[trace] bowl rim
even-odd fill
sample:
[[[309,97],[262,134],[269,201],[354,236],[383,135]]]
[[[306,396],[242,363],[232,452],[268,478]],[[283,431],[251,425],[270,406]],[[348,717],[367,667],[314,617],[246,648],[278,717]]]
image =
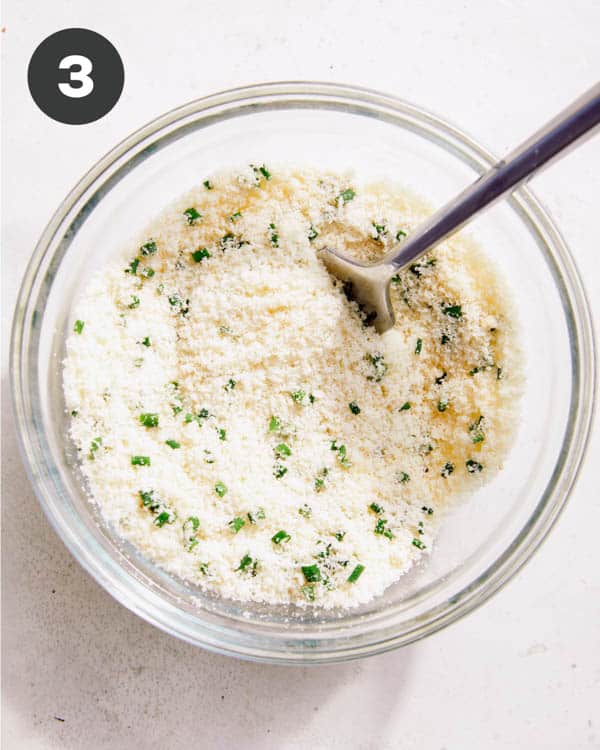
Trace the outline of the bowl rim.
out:
[[[27,325],[32,316],[31,301],[47,272],[52,242],[68,224],[69,217],[95,183],[131,151],[155,140],[170,127],[184,128],[187,120],[198,121],[212,109],[219,106],[258,107],[268,99],[287,109],[301,102],[312,102],[325,108],[328,102],[337,109],[359,107],[363,115],[366,110],[390,111],[398,116],[413,117],[443,140],[460,144],[463,160],[468,160],[465,148],[477,166],[494,164],[498,160],[463,131],[440,117],[397,97],[368,88],[314,81],[284,81],[262,83],[230,89],[196,99],[155,118],[118,143],[92,166],[65,197],[41,234],[26,269],[16,302],[10,345],[10,369],[12,404],[16,420],[19,446],[29,479],[47,518],[71,553],[90,575],[123,605],[157,627],[188,642],[220,653],[263,662],[302,664],[342,661],[383,652],[416,641],[445,627],[482,604],[510,580],[530,558],[546,537],[563,510],[578,475],[587,447],[595,406],[594,400],[596,377],[594,336],[591,315],[584,288],[574,260],[547,211],[527,187],[519,187],[509,199],[522,220],[537,232],[552,251],[553,275],[562,297],[574,365],[571,406],[560,457],[551,479],[528,522],[498,558],[449,601],[428,611],[400,633],[386,633],[384,638],[372,637],[368,643],[353,644],[328,642],[329,649],[290,652],[231,642],[218,633],[199,633],[175,625],[144,598],[143,592],[133,592],[111,578],[94,554],[82,547],[57,514],[49,487],[42,484],[37,467],[39,458],[34,425],[28,410],[26,392],[31,386],[26,363],[38,353],[30,351]]]

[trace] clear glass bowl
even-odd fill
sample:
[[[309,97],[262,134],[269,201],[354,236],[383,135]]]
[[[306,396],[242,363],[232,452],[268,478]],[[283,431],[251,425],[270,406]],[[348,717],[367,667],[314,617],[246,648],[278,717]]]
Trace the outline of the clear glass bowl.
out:
[[[568,497],[584,452],[593,409],[594,363],[592,328],[582,286],[563,240],[538,202],[525,187],[475,221],[470,231],[494,258],[509,281],[521,316],[521,344],[527,356],[527,381],[517,439],[501,473],[448,519],[427,564],[414,570],[377,599],[358,610],[335,612],[242,604],[208,596],[161,571],[115,535],[86,497],[67,430],[61,375],[65,339],[73,324],[69,307],[89,275],[167,203],[215,169],[251,162],[306,164],[341,170],[353,167],[362,177],[391,178],[439,206],[494,163],[496,159],[465,135],[438,118],[398,99],[363,89],[316,83],[281,83],[237,89],[192,102],[161,117],[124,140],[86,174],[61,205],[41,237],[25,276],[15,315],[12,346],[12,385],[22,450],[39,499],[52,525],[81,565],[121,603],[161,629],[207,649],[257,660],[294,663],[338,661],[376,653],[406,644],[442,628],[482,603],[515,574],[547,535]]]

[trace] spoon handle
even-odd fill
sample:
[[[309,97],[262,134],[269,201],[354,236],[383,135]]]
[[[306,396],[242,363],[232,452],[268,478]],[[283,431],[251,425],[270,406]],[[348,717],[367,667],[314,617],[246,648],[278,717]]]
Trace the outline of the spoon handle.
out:
[[[385,256],[382,262],[391,277],[399,269],[416,260],[439,242],[456,231],[476,214],[519,185],[558,155],[563,155],[566,149],[586,134],[591,135],[600,122],[600,82],[581,96],[502,160],[496,164],[451,201],[440,209],[421,225],[415,233]]]

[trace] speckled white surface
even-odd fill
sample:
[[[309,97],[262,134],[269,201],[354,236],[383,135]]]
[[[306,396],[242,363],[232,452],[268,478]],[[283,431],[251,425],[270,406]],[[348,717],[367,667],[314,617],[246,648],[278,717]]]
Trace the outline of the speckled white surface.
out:
[[[434,637],[395,653],[345,665],[310,668],[272,667],[241,662],[199,651],[155,630],[115,602],[79,568],[48,525],[34,498],[17,451],[9,406],[3,409],[3,634],[2,747],[6,750],[96,750],[197,748],[334,748],[443,750],[537,748],[563,750],[600,747],[600,509],[597,478],[598,430],[572,501],[547,542],[516,580],[480,610]],[[3,166],[3,401],[8,397],[6,348],[15,295],[33,245],[56,206],[84,171],[118,140],[159,113],[192,98],[225,88],[261,80],[311,78],[366,85],[392,92],[447,116],[500,154],[592,83],[600,71],[600,4],[595,0],[497,0],[356,2],[352,0],[247,3],[238,0],[94,2],[6,0],[2,39],[4,99]],[[49,33],[68,26],[86,26],[107,35],[121,51],[126,67],[125,93],[113,112],[97,123],[73,128],[50,121],[32,104],[26,85],[26,66],[33,49]],[[537,179],[534,190],[549,207],[577,258],[598,320],[600,293],[598,207],[600,192],[600,137]]]

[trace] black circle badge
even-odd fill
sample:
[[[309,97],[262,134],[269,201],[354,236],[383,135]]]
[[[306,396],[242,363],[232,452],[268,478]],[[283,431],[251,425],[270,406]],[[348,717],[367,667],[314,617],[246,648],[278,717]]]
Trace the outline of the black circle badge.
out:
[[[92,122],[102,117],[112,109],[120,97],[124,83],[124,68],[120,55],[112,44],[105,37],[91,30],[80,28],[69,28],[54,33],[41,42],[31,58],[28,69],[28,83],[30,92],[37,106],[52,119],[69,124],[83,124]]]

